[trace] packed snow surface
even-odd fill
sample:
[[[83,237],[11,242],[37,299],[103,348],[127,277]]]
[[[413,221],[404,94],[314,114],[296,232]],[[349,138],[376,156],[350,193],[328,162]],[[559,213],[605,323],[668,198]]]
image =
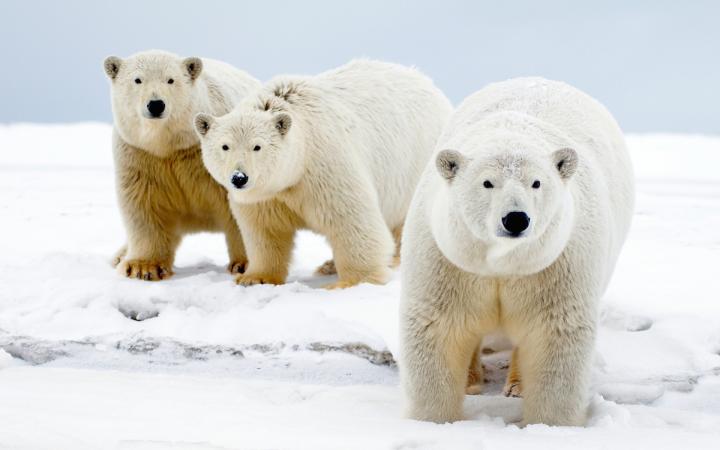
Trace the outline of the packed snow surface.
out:
[[[122,278],[110,265],[111,256],[123,244],[124,234],[115,199],[109,125],[103,124],[44,126],[18,124],[0,127],[0,439],[0,449],[471,449],[720,448],[720,143],[720,138],[677,135],[629,135],[628,140],[637,176],[637,207],[632,230],[602,304],[589,426],[582,428],[531,426],[520,429],[521,401],[500,396],[509,351],[502,338],[487,342],[484,361],[488,369],[485,395],[466,397],[466,421],[442,425],[403,420],[398,376],[392,353],[397,350],[399,273],[385,286],[364,285],[334,292],[319,288],[334,279],[313,276],[313,269],[332,255],[324,238],[310,233],[299,233],[288,285],[237,287],[227,272],[223,237],[206,233],[186,238],[179,251],[174,278],[156,284]]]

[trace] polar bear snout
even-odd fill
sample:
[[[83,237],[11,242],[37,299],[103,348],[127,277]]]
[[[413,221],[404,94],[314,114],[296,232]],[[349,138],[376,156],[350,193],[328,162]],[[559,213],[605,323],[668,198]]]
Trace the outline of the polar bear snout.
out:
[[[249,178],[244,172],[237,170],[232,174],[230,182],[236,189],[241,189],[247,185]]]
[[[511,237],[520,237],[528,228],[530,224],[530,217],[523,211],[512,211],[504,216],[501,221],[505,232]]]
[[[156,118],[161,118],[166,108],[165,101],[157,99],[159,100],[150,100],[146,106],[149,118],[158,119]]]

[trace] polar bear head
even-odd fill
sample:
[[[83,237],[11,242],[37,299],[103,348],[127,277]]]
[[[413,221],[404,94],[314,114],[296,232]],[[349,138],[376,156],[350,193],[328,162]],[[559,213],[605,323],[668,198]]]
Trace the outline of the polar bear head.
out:
[[[288,112],[256,107],[251,101],[246,101],[226,116],[216,117],[202,113],[197,115],[195,119],[196,130],[201,139],[203,161],[210,174],[228,190],[231,200],[242,203],[252,203],[267,200],[298,182],[304,170],[302,145],[294,145],[298,138],[292,116]]]
[[[443,230],[440,245],[451,260],[468,271],[498,275],[524,275],[536,272],[546,267],[560,254],[569,237],[573,219],[573,206],[569,183],[578,168],[578,155],[574,149],[564,148],[553,151],[523,151],[523,144],[506,141],[494,148],[468,156],[454,150],[441,150],[436,157],[436,168],[446,186],[446,211],[433,213],[434,230]],[[448,239],[452,236],[453,241],[463,241],[462,245],[448,245]]]
[[[136,54],[124,59],[114,56],[107,57],[104,62],[104,69],[111,82],[112,105],[115,127],[122,138],[128,143],[158,156],[167,156],[171,151],[188,148],[198,143],[192,124],[193,116],[205,106],[207,94],[198,84],[203,67],[202,59],[196,57],[182,58],[176,55],[160,51],[147,51]]]

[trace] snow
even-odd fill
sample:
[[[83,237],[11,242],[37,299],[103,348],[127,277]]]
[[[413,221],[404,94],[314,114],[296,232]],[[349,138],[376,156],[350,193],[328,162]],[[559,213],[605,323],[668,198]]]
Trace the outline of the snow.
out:
[[[110,268],[110,258],[123,242],[123,231],[116,206],[108,124],[51,125],[19,124],[0,127],[0,448],[106,449],[358,449],[719,448],[720,432],[720,279],[717,258],[720,247],[720,137],[677,135],[629,135],[628,140],[638,179],[637,210],[631,234],[603,303],[593,381],[594,396],[587,428],[533,426],[518,428],[522,401],[500,396],[509,353],[501,338],[488,343],[486,395],[466,397],[466,422],[439,425],[402,419],[402,401],[392,353],[397,350],[397,307],[400,285],[399,273],[385,286],[364,285],[336,292],[318,289],[333,279],[313,277],[313,269],[331,256],[325,239],[307,232],[299,235],[288,285],[237,287],[227,273],[224,240],[220,235],[204,234],[188,237],[180,248],[173,279],[157,283],[123,279]]]

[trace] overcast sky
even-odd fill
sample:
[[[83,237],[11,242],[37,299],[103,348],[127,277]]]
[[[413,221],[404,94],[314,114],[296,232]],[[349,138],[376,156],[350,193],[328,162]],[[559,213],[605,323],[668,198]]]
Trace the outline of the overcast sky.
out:
[[[403,1],[381,0],[341,1],[274,1],[96,0],[56,1],[25,0],[3,2],[0,24],[0,122],[63,122],[111,120],[108,83],[100,64],[107,54],[123,56],[152,47],[169,50],[185,56],[196,55],[226,60],[263,80],[280,73],[315,73],[340,65],[354,57],[370,57],[416,66],[431,76],[455,104],[488,82],[524,75],[536,75],[567,81],[599,99],[613,112],[625,130],[637,133],[654,131],[720,133],[720,1],[546,1]]]

